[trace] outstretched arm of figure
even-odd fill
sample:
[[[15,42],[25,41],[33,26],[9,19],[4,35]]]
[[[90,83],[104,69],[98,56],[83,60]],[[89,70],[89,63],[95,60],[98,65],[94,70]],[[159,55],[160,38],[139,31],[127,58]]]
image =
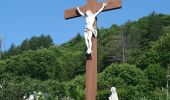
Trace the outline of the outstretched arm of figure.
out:
[[[107,6],[107,2],[106,2],[104,3],[103,3],[102,7],[93,15],[97,16],[102,10],[103,12],[103,9]]]
[[[78,6],[77,8],[76,8],[79,13],[81,16],[85,16],[85,15],[79,8]]]

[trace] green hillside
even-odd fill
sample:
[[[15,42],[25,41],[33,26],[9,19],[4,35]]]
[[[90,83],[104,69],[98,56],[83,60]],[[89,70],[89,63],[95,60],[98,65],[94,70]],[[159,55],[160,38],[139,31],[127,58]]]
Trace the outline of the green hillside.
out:
[[[109,28],[102,28],[98,30],[99,34],[98,39],[98,89],[97,100],[107,100],[111,93],[110,88],[114,85],[117,89],[118,95],[120,100],[165,100],[166,98],[167,80],[166,76],[169,68],[170,68],[170,15],[160,14],[154,12],[149,15],[140,19],[137,21],[128,21],[124,24],[120,26],[116,25],[113,25]],[[42,34],[42,35],[37,37],[35,36],[29,39],[24,40],[21,44],[17,46],[12,44],[9,50],[3,52],[0,62],[0,100],[23,100],[23,96],[28,96],[34,92],[38,92],[40,91],[45,94],[42,100],[46,100],[47,97],[50,100],[85,100],[85,73],[86,47],[84,42],[84,38],[78,33],[76,37],[65,43],[60,45],[55,45],[52,39],[48,34],[47,36]]]

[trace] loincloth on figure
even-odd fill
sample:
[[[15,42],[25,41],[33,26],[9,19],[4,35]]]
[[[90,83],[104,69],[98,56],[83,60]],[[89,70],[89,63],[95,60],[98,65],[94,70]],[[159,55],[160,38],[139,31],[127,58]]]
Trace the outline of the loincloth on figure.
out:
[[[97,29],[93,28],[94,29],[85,28],[84,30],[86,33],[91,32],[92,32],[92,33],[96,38],[97,36]]]

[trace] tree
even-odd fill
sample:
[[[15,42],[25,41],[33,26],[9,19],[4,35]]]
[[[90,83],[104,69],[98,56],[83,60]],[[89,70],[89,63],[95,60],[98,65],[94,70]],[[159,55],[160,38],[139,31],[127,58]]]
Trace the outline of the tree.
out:
[[[99,100],[107,99],[109,96],[110,92],[110,88],[114,86],[117,88],[117,91],[120,99],[123,100],[136,100],[145,96],[147,93],[143,92],[147,90],[147,80],[143,72],[138,68],[137,69],[135,65],[123,64],[113,64],[107,68],[99,75],[98,86],[98,90],[99,95],[98,96]]]
[[[42,34],[42,35],[38,37],[36,36],[31,37],[31,39],[26,39],[20,44],[22,45],[16,46],[13,44],[12,43],[8,51],[3,52],[2,58],[5,59],[10,57],[11,56],[17,55],[23,53],[24,51],[35,50],[42,48],[48,48],[53,45],[53,41],[51,37],[51,36],[48,35],[46,36]]]
[[[166,73],[165,69],[160,66],[161,65],[156,64],[152,64],[148,66],[144,71],[149,81],[149,88],[153,90],[158,89],[156,88],[164,87],[166,83]]]
[[[139,59],[141,60],[138,60],[137,65],[139,67],[142,69],[144,69],[151,64],[160,64],[162,67],[167,68],[167,67],[170,62],[170,48],[169,50],[170,46],[170,32],[167,33],[159,38],[159,40],[150,43],[150,47],[148,51]]]

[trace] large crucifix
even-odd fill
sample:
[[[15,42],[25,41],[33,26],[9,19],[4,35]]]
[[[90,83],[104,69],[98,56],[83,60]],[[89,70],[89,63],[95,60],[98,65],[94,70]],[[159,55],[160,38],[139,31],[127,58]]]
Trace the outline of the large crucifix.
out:
[[[93,28],[91,29],[87,26],[85,26],[85,34],[89,32],[91,32],[91,40],[88,40],[88,37],[86,42],[92,41],[91,47],[88,47],[88,44],[90,44],[90,43],[86,43],[87,47],[88,48],[87,53],[86,68],[86,100],[96,100],[97,88],[97,19],[96,15],[100,12],[103,11],[107,11],[115,9],[121,8],[121,0],[107,0],[107,4],[105,3],[98,2],[95,0],[87,0],[87,5],[76,8],[68,9],[70,10],[65,10],[64,14],[64,18],[67,19],[78,17],[82,15],[82,16],[88,16],[89,13],[89,15],[91,14],[95,15],[94,22],[92,22],[93,24]],[[86,25],[88,21],[87,17],[86,18]],[[90,19],[91,21],[94,19]]]

